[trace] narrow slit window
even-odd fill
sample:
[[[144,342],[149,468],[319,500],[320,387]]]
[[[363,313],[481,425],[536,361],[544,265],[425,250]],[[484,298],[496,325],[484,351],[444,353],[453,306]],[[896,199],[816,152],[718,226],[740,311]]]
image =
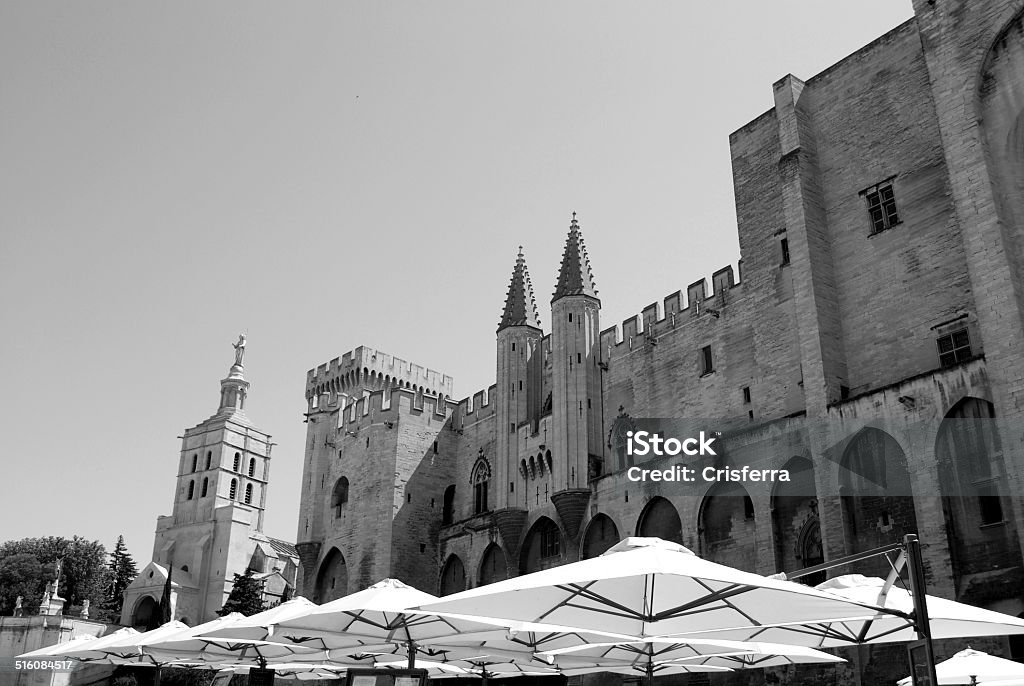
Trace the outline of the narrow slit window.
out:
[[[714,370],[713,360],[711,346],[704,346],[701,351],[702,369],[702,375],[706,375],[712,373]]]

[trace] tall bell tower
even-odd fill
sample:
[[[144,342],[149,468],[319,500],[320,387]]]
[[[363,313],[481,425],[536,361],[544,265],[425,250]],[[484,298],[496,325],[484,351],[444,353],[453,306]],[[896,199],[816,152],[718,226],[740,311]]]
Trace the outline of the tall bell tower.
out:
[[[575,538],[589,498],[588,480],[590,455],[599,460],[603,457],[600,353],[600,302],[584,240],[574,212],[552,300],[551,358],[552,362],[552,418],[555,430],[553,472],[556,490],[552,500],[570,536]]]
[[[235,573],[242,573],[250,565],[255,548],[269,541],[262,533],[270,468],[271,437],[254,426],[246,413],[249,384],[244,375],[245,335],[234,344],[235,356],[227,376],[221,380],[218,408],[211,417],[184,432],[176,471],[172,513],[158,518],[152,560],[125,593],[122,623],[132,625],[143,623],[139,615],[147,597],[159,599],[169,575],[171,579],[174,618],[196,623],[214,618],[229,594]]]

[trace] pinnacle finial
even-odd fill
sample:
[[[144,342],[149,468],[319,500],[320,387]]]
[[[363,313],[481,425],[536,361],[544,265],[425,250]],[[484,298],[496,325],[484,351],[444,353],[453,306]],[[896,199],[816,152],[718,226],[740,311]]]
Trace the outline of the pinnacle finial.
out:
[[[556,289],[552,298],[552,302],[562,297],[570,295],[586,295],[597,299],[597,289],[593,277],[589,259],[577,219],[574,211],[560,267]]]
[[[498,331],[511,326],[528,326],[540,329],[541,327],[534,294],[524,255],[522,246],[520,246],[518,255],[514,266],[501,320],[499,324]]]

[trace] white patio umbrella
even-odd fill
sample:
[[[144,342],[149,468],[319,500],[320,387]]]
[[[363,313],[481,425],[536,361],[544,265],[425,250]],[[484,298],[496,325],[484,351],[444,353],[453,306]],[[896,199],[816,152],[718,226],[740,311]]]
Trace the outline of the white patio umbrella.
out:
[[[274,630],[279,622],[288,619],[306,614],[319,606],[303,597],[297,596],[272,608],[219,627],[207,631],[207,637],[227,637],[235,639],[247,639],[268,641],[274,637]]]
[[[633,664],[648,664],[677,663],[684,666],[706,665],[734,669],[757,667],[761,668],[802,663],[831,663],[846,662],[841,658],[811,648],[779,644],[706,639],[649,639],[644,641],[597,644],[562,649],[547,653],[558,659],[566,657],[591,658],[598,662],[606,660],[627,662]]]
[[[274,676],[283,678],[300,680],[340,679],[344,677],[347,668],[342,666],[314,663],[290,662],[273,664]],[[218,669],[218,673],[247,674],[252,666],[247,664],[224,665]]]
[[[140,642],[149,637],[168,635],[188,629],[187,625],[177,621],[171,621],[153,630],[141,633],[132,629],[125,628],[106,636],[55,652],[54,654],[76,659],[85,662],[108,662],[118,664],[138,663],[141,655]]]
[[[504,662],[482,658],[477,659],[448,661],[443,662],[424,660],[417,664],[417,668],[425,668],[431,678],[474,677],[481,678],[485,684],[488,678],[504,678],[520,676],[556,676],[561,673],[558,669],[537,665],[532,666],[513,661]],[[376,663],[378,668],[402,669],[407,668],[406,662],[401,661],[387,661]]]
[[[1016,683],[1024,683],[1024,664],[968,648],[957,653],[952,657],[936,665],[936,675],[940,686],[954,685],[1005,686]],[[899,686],[908,686],[913,681],[909,676],[897,682]]]
[[[657,676],[703,672],[730,672],[732,669],[717,667],[688,665],[684,663],[655,663],[648,665],[643,664],[611,665],[599,665],[592,667],[570,668],[561,670],[561,674],[568,676],[575,676],[589,674],[597,672],[607,672],[646,677],[649,684]]]
[[[369,588],[310,609],[303,614],[275,622],[273,629],[274,640],[284,641],[325,650],[346,650],[356,652],[362,646],[392,643],[403,646],[407,651],[409,667],[414,667],[418,645],[427,641],[458,635],[462,633],[496,629],[499,625],[480,618],[452,617],[417,611],[408,611],[411,607],[439,600],[436,596],[425,593],[394,579],[385,579]],[[216,634],[227,636],[234,635],[233,627],[228,627]]]
[[[84,651],[86,647],[100,649],[107,644],[115,644],[127,637],[142,634],[133,628],[125,627],[103,637],[87,639],[83,637],[62,644],[58,644],[26,653],[16,657],[20,659],[46,656],[57,657],[66,657],[79,659],[75,653],[79,651]]]
[[[712,631],[702,634],[707,637],[746,641],[753,640],[802,645],[819,648],[843,647],[851,645],[914,641],[918,637],[910,618],[913,608],[913,598],[910,592],[900,587],[890,587],[884,597],[879,597],[885,587],[885,580],[855,574],[836,577],[818,585],[816,589],[840,599],[867,604],[881,604],[892,613],[852,620],[811,622],[786,626],[752,627]],[[937,639],[1016,634],[1024,634],[1024,620],[1004,614],[929,595],[926,600],[932,637]]]
[[[316,648],[284,642],[263,640],[249,637],[231,638],[210,635],[230,627],[238,627],[240,634],[255,635],[252,619],[236,612],[198,626],[151,641],[142,640],[142,651],[148,659],[158,664],[177,662],[194,662],[206,664],[212,667],[221,666],[249,667],[253,666],[278,668],[282,664],[324,664],[330,662],[336,664],[366,664],[370,661],[359,662],[345,655],[333,655],[329,652]],[[274,613],[275,607],[263,614],[268,617],[282,616],[280,612]],[[297,607],[307,607],[300,603]]]
[[[98,637],[87,635],[82,635],[65,642],[52,645],[37,649],[17,656],[18,659],[49,657],[57,655],[61,655],[63,651],[76,649],[92,641],[98,640]],[[127,629],[122,629],[118,631],[123,631]],[[136,631],[132,628],[131,631]]]
[[[872,618],[882,610],[870,604],[848,600],[788,581],[775,580],[703,560],[681,545],[654,538],[628,538],[611,548],[604,555],[461,592],[421,606],[421,610],[553,624],[593,631],[613,632],[638,638],[736,628],[760,627],[853,618]]]
[[[416,646],[418,653],[432,658],[439,657],[449,661],[477,655],[489,655],[495,657],[503,657],[523,662],[536,662],[535,653],[596,643],[606,643],[616,640],[628,640],[632,637],[623,635],[582,631],[569,627],[504,620],[501,625],[481,631],[472,631],[421,640]],[[386,646],[367,646],[362,649],[369,651],[384,649]],[[449,619],[458,620],[459,616],[453,615]]]

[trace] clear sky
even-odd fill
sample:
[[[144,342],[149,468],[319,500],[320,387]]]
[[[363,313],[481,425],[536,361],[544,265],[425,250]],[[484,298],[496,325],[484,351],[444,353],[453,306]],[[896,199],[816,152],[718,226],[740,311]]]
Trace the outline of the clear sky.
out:
[[[807,79],[912,16],[909,0],[696,2],[655,0],[557,0],[390,2],[78,2],[0,1],[0,539],[79,534],[111,546],[121,532],[140,566],[150,559],[156,516],[170,513],[182,431],[213,414],[238,332],[247,331],[248,415],[275,439],[266,533],[295,540],[305,426],[305,371],[364,344],[454,376],[460,399],[494,382],[494,333],[519,244],[524,248],[545,325],[571,211],[577,211],[601,293],[605,328],[738,258],[727,134],[771,108],[773,82],[788,72]]]

